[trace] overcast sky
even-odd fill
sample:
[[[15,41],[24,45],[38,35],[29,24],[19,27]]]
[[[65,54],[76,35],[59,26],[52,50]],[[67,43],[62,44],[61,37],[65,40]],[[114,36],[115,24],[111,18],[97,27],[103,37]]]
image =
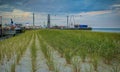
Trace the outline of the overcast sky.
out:
[[[69,23],[71,23],[75,22],[77,24],[87,24],[92,27],[119,27],[120,29],[120,0],[0,0],[0,16],[2,16],[4,21],[2,22],[4,23],[8,23],[10,22],[10,18],[14,18],[12,19],[17,23],[27,23],[31,24],[32,22],[32,14],[34,11],[36,19],[35,17],[36,26],[37,25],[41,25],[46,24],[47,20],[47,15],[48,13],[51,14],[51,21],[52,25],[66,25],[66,16],[69,15]],[[73,16],[74,14],[74,18]]]

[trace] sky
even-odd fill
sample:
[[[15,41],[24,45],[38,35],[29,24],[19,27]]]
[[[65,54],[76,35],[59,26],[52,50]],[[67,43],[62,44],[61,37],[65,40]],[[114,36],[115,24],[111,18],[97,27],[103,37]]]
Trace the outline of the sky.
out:
[[[35,24],[38,25],[42,25],[47,24],[47,14],[51,14],[51,25],[66,25],[66,16],[69,16],[69,24],[72,25],[72,23],[77,24],[86,24],[92,27],[116,27],[120,28],[120,0],[0,0],[0,16],[2,16],[3,24],[8,23],[10,23],[10,18],[12,18],[15,23],[21,23],[28,24],[32,24],[32,14],[34,11],[35,15]]]

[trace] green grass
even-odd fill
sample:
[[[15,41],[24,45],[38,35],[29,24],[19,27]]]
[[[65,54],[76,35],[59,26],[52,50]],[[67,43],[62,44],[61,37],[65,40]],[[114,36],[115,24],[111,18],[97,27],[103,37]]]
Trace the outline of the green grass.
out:
[[[15,63],[15,64],[12,65],[12,67],[11,71],[15,69],[15,65],[19,63],[19,61],[26,50],[26,48],[32,38],[33,34],[34,36],[33,42],[31,46],[31,50],[33,66],[33,72],[35,72],[35,65],[36,54],[35,39],[35,35],[37,34],[39,38],[40,43],[43,54],[44,53],[46,60],[47,58],[47,63],[51,71],[56,70],[53,68],[55,68],[51,54],[52,51],[49,48],[44,42],[46,42],[61,54],[61,58],[62,57],[66,58],[67,64],[72,64],[74,67],[74,71],[77,72],[77,69],[79,72],[79,68],[77,68],[77,66],[78,64],[72,62],[73,57],[79,56],[82,60],[82,62],[85,62],[88,57],[90,59],[89,63],[90,61],[94,67],[95,71],[97,71],[97,68],[99,64],[100,59],[101,60],[105,63],[109,65],[112,65],[113,61],[117,63],[116,67],[112,69],[116,72],[119,67],[117,67],[120,63],[120,33],[110,33],[96,32],[77,30],[51,30],[47,29],[49,30],[42,30],[28,31],[23,34],[10,38],[0,42],[0,63],[2,63],[5,57],[6,56],[8,60],[12,58],[12,56],[17,55],[17,59]],[[76,62],[80,63],[79,61]]]
[[[1,41],[0,42],[0,63],[2,64],[5,58],[6,55],[8,62],[9,60],[14,58],[14,59],[15,63],[14,61],[13,65],[11,65],[11,72],[14,72],[15,71],[15,67],[19,62],[22,56],[26,50],[27,47],[32,37],[32,33],[29,31],[28,31],[24,33],[11,38]]]
[[[29,43],[30,39],[32,36],[33,35],[29,33],[31,32],[25,32],[25,33],[18,36],[13,37],[5,40],[4,41],[0,41],[0,61],[5,58],[3,57],[6,55],[8,59],[9,60],[14,54],[19,55],[23,53],[26,48],[27,44]]]
[[[71,63],[71,60],[73,56],[79,55],[83,60],[84,61],[86,57],[90,57],[95,59],[94,62],[97,62],[95,58],[96,58],[96,56],[94,57],[93,58],[93,54],[97,54],[97,59],[98,58],[102,58],[106,64],[110,64],[113,59],[117,61],[119,61],[120,49],[120,34],[118,33],[111,33],[95,32],[88,31],[74,30],[40,30],[39,33],[42,37],[46,41],[53,47],[61,53],[66,59],[68,63]],[[92,59],[91,60],[92,62]]]
[[[32,72],[36,72],[36,62],[37,52],[36,54],[37,51],[35,43],[35,33],[33,39],[33,40],[31,48],[31,53],[32,65]]]
[[[49,47],[44,43],[43,38],[42,40],[39,34],[38,38],[39,36],[40,46],[41,44],[41,49],[44,55],[47,60],[47,64],[49,68],[50,71],[54,71],[55,69],[53,61],[51,52],[52,52],[50,48],[49,50]]]

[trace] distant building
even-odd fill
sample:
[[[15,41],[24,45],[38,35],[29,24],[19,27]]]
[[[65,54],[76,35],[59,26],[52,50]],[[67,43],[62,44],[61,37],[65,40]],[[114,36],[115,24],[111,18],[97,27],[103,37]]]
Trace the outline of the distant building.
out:
[[[85,30],[92,30],[92,28],[91,27],[87,27],[89,26],[85,24],[76,24],[75,26],[74,24],[74,29]]]
[[[73,26],[75,27],[73,28],[88,28],[88,25],[82,24],[78,24]]]
[[[67,27],[65,26],[55,26],[51,27],[51,29],[65,29]]]

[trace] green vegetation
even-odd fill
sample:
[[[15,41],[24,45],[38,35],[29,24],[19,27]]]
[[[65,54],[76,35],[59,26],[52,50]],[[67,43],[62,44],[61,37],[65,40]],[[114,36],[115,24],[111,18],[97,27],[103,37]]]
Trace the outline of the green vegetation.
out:
[[[49,48],[44,42],[41,38],[39,34],[40,46],[41,44],[41,49],[44,54],[44,55],[47,60],[47,64],[49,68],[50,71],[54,71],[55,69],[54,70],[54,65],[51,52],[52,52]]]
[[[3,62],[6,58],[9,62],[10,59],[14,60],[14,63],[12,63],[11,68],[11,72],[15,72],[16,65],[18,64],[25,52],[29,43],[33,44],[31,45],[30,46],[32,66],[32,71],[35,72],[36,70],[36,62],[37,54],[36,39],[38,39],[40,43],[37,43],[42,47],[40,47],[47,61],[47,65],[48,65],[50,71],[54,71],[58,72],[55,64],[54,63],[54,57],[52,52],[54,52],[55,51],[60,53],[61,57],[65,58],[67,62],[67,65],[65,64],[66,65],[73,66],[70,68],[73,68],[73,72],[80,72],[81,70],[81,64],[88,63],[91,65],[91,72],[92,72],[92,69],[97,72],[99,68],[98,68],[101,62],[111,67],[113,72],[118,72],[120,67],[120,33],[110,33],[96,32],[77,30],[49,30],[45,29],[47,30],[38,30],[26,31],[26,32],[22,34],[5,40],[0,42],[0,64],[2,65]],[[39,38],[36,38],[37,37]]]
[[[31,35],[29,31],[27,32],[25,32],[25,33],[18,36],[13,37],[0,42],[0,61],[1,63],[3,59],[4,61],[5,55],[9,61],[9,59],[12,59],[10,58],[16,55],[17,55],[17,62],[19,62],[19,59],[26,49],[27,44],[29,43],[32,36],[32,33]]]
[[[37,55],[36,52],[35,39],[35,33],[33,39],[33,40],[31,48],[31,53],[32,65],[32,72],[36,72],[36,59]]]
[[[9,61],[12,59],[14,61],[12,65],[11,66],[11,72],[15,72],[15,67],[19,62],[22,56],[26,50],[26,48],[29,43],[31,38],[32,38],[32,33],[31,35],[30,31],[28,31],[20,35],[10,38],[0,42],[0,64],[2,64],[4,60],[5,62],[6,58],[8,62]]]
[[[83,62],[84,62],[87,57],[88,57],[92,58],[90,59],[94,65],[96,67],[97,67],[98,60],[102,59],[107,64],[111,64],[113,59],[119,62],[120,62],[120,34],[118,33],[111,33],[95,32],[88,31],[74,30],[41,30],[39,33],[46,42],[50,44],[53,48],[59,51],[63,56],[64,57],[65,57],[69,65],[71,62],[71,60],[73,56],[80,56],[82,58]],[[95,68],[96,71],[97,68]]]

